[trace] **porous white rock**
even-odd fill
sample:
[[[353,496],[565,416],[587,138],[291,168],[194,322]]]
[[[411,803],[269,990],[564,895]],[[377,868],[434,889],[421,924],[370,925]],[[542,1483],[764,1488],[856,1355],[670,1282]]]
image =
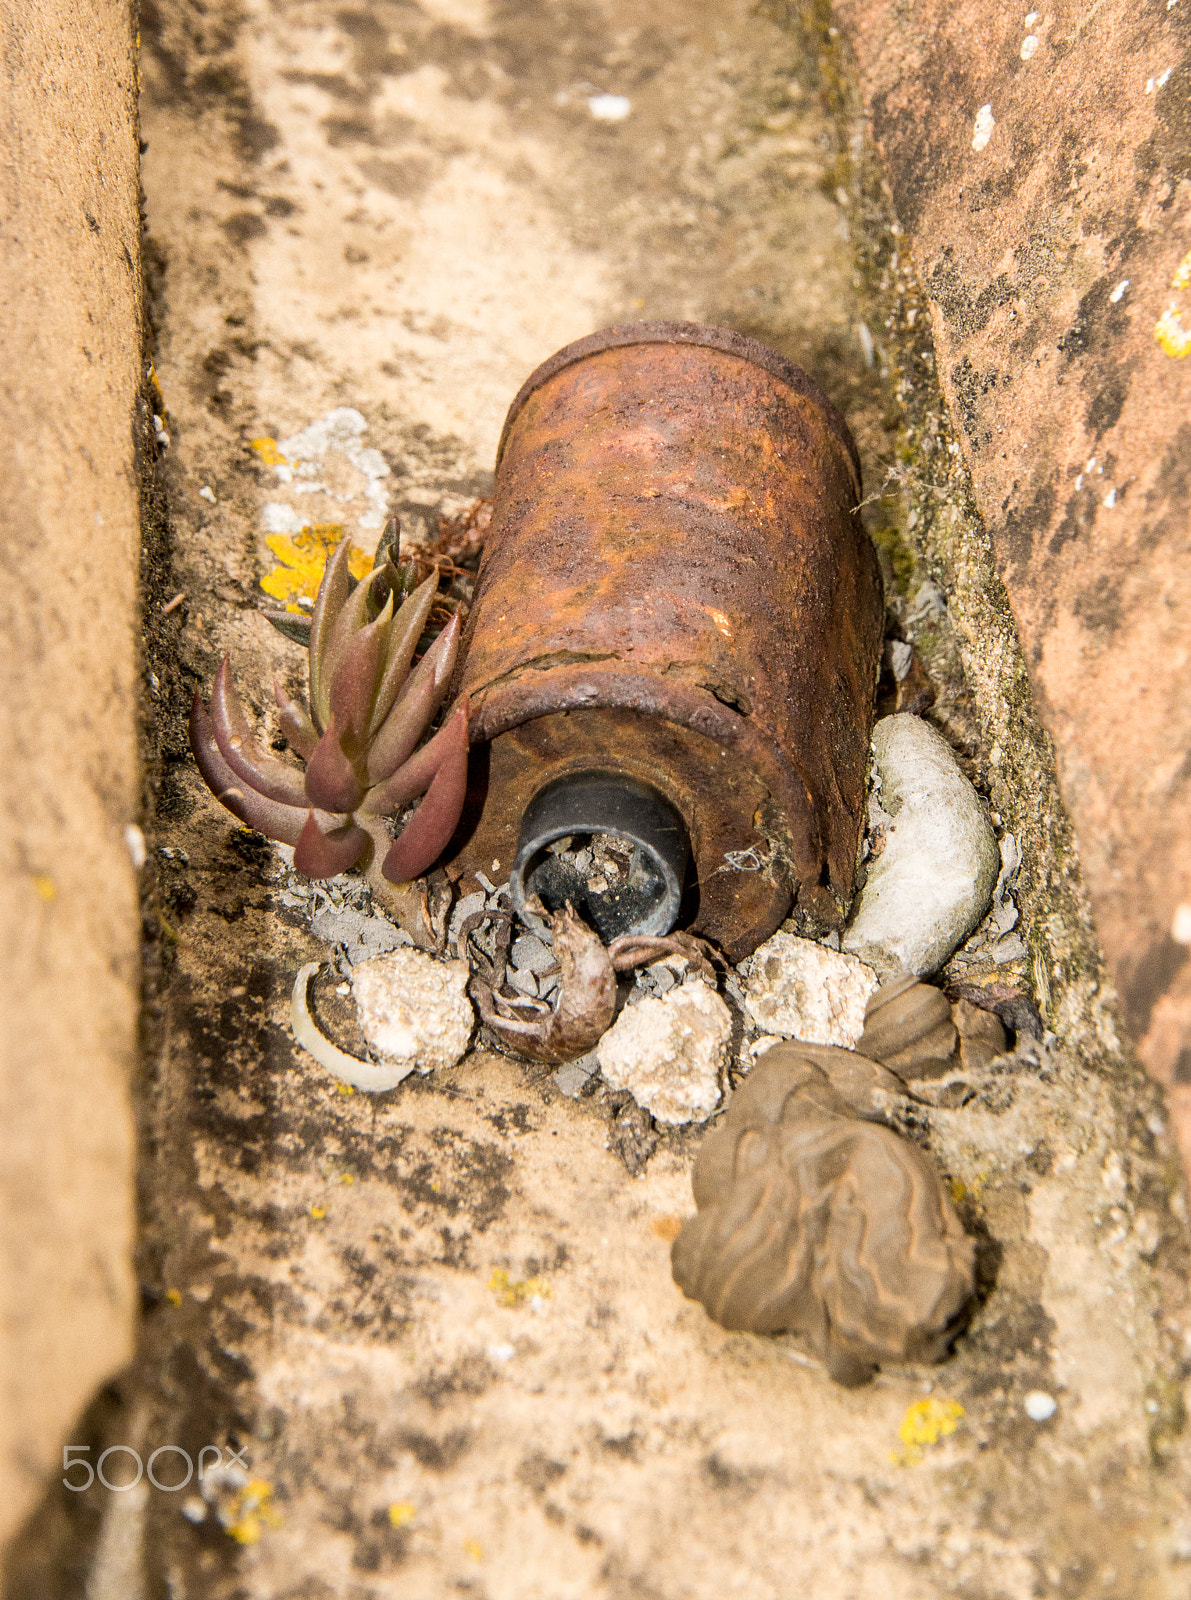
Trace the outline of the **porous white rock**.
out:
[[[376,1054],[422,1072],[455,1064],[467,1050],[474,1023],[473,1007],[465,991],[470,971],[465,961],[441,961],[416,949],[401,948],[353,967],[351,981],[361,1025],[367,1044]]]
[[[928,724],[912,714],[896,714],[877,722],[872,739],[882,821],[883,849],[872,861],[851,924],[842,938],[843,948],[871,965],[883,980],[902,972],[922,977],[937,971],[980,922],[988,907],[1001,864],[997,840],[976,792],[962,772],[950,747]]]
[[[763,943],[739,969],[742,976],[745,1007],[755,1024],[769,1034],[852,1049],[863,1033],[865,1008],[878,983],[875,972],[854,956],[843,954],[791,934],[779,932]]]
[[[657,997],[648,997],[624,1010],[596,1047],[602,1075],[611,1088],[626,1090],[660,1122],[675,1124],[704,1121],[713,1113],[721,1097],[720,1081],[727,1062],[731,1033],[731,1016],[722,998],[707,984],[696,979]]]

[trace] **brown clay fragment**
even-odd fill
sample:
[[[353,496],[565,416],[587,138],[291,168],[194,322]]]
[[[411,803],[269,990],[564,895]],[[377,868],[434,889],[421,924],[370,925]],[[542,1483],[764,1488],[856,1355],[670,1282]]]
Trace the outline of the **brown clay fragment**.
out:
[[[882,985],[871,997],[866,1008],[864,1030],[856,1048],[860,1054],[880,1062],[903,1078],[924,1078],[940,1076],[952,1067],[957,1045],[957,1031],[948,999],[941,991],[908,975]]]
[[[677,1285],[725,1328],[760,1333],[793,1332],[806,1339],[838,1382],[863,1383],[883,1361],[941,1361],[963,1321],[974,1287],[974,1245],[964,1232],[930,1158],[886,1128],[856,1118],[819,1068],[791,1045],[767,1053],[738,1090],[721,1125],[705,1140],[694,1167],[693,1185],[698,1215],[686,1223],[672,1247],[672,1268]]]

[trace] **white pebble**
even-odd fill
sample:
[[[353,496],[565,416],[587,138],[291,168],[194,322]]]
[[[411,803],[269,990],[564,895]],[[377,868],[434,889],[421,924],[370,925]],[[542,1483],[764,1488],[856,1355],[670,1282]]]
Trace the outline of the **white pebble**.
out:
[[[588,99],[588,109],[593,118],[597,120],[614,122],[622,120],[628,116],[631,110],[631,102],[628,97],[614,94],[599,94]]]
[[[147,857],[146,842],[142,830],[135,824],[127,824],[123,831],[123,837],[130,859],[135,870],[139,871],[145,864]]]
[[[1030,61],[1038,50],[1040,41],[1036,35],[1028,34],[1023,40],[1020,53],[1022,61]]]
[[[611,1088],[626,1090],[659,1121],[670,1124],[706,1121],[720,1101],[720,1078],[725,1068],[732,1028],[731,1016],[723,1000],[706,984],[696,979],[658,998],[648,997],[625,1009],[596,1046],[602,1075]]]
[[[865,1008],[878,983],[875,971],[854,956],[838,953],[805,939],[780,931],[763,943],[739,969],[744,982],[745,1008],[758,1027],[769,1033],[819,1044],[853,1048],[863,1032]]]
[[[1051,1395],[1043,1391],[1034,1390],[1027,1393],[1024,1399],[1024,1409],[1028,1417],[1035,1422],[1044,1422],[1053,1417],[1057,1410],[1057,1402]]]
[[[972,150],[979,152],[985,149],[990,141],[995,125],[995,120],[992,109],[991,104],[986,104],[979,109],[975,120]]]
[[[862,958],[883,980],[902,972],[922,977],[936,971],[979,924],[989,905],[1002,863],[996,839],[981,802],[945,740],[920,718],[902,713],[879,720],[873,734],[874,763],[880,780],[880,806],[889,817],[883,850],[870,865],[867,879],[842,942],[844,949]]]

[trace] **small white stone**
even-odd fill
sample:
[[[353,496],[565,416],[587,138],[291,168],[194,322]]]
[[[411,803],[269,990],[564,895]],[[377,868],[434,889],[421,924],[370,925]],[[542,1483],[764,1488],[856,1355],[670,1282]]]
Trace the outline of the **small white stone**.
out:
[[[853,1048],[863,1032],[865,1008],[879,981],[871,968],[852,955],[838,953],[805,939],[780,931],[764,942],[740,969],[744,982],[745,1006],[756,1025],[768,1033],[820,1044]]]
[[[514,1345],[507,1343],[498,1343],[487,1346],[487,1354],[490,1360],[505,1363],[513,1359],[516,1353]]]
[[[995,120],[992,109],[991,104],[985,104],[978,110],[975,121],[972,145],[973,150],[979,152],[984,150],[990,141],[995,125]]]
[[[594,119],[604,121],[620,121],[627,117],[631,110],[631,100],[625,96],[613,94],[600,94],[589,98],[587,102],[589,111]]]
[[[1057,1402],[1051,1395],[1043,1391],[1034,1390],[1027,1393],[1023,1401],[1025,1413],[1033,1422],[1044,1422],[1053,1417],[1057,1410]]]
[[[880,784],[881,806],[889,817],[883,851],[872,861],[842,946],[872,966],[883,980],[902,972],[923,977],[938,970],[981,921],[989,905],[1002,863],[997,841],[980,800],[946,741],[919,717],[899,713],[878,721],[873,733],[873,757]]]
[[[134,869],[138,871],[144,866],[147,858],[146,842],[142,830],[135,824],[127,824],[123,830],[124,842]]]
[[[1172,922],[1171,935],[1175,942],[1184,945],[1191,945],[1191,904],[1181,903],[1176,908]]]
[[[470,970],[464,961],[440,961],[419,950],[400,948],[378,958],[360,963],[352,970],[351,980],[363,1032],[370,1048],[388,1061],[409,1062],[421,1072],[453,1065],[466,1053],[475,1018],[466,990]]]
[[[708,985],[697,979],[658,998],[648,997],[624,1011],[596,1046],[602,1075],[611,1088],[626,1090],[660,1122],[675,1124],[706,1121],[720,1101],[720,1078],[726,1065],[732,1028],[728,1007]]]
[[[1023,40],[1020,53],[1022,61],[1030,61],[1038,50],[1040,41],[1036,35],[1028,34]]]

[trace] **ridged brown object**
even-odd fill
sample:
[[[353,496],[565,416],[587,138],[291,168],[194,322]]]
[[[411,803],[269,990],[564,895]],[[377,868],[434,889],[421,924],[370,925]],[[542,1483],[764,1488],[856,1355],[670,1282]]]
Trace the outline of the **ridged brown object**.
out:
[[[471,832],[457,854],[465,870],[504,873],[514,856],[521,818],[534,794],[555,778],[593,771],[623,773],[660,791],[687,823],[698,882],[697,912],[682,919],[738,960],[772,932],[795,899],[825,926],[838,924],[852,891],[883,616],[879,567],[856,510],[861,480],[855,447],[845,423],[807,375],[764,345],[733,332],[686,323],[641,323],[606,330],[565,348],[534,372],[512,404],[500,444],[493,509],[455,690],[470,697],[472,752]]]
[[[672,1247],[672,1268],[677,1285],[725,1328],[771,1334],[784,1331],[800,1334],[824,1358],[832,1376],[846,1385],[863,1382],[882,1361],[940,1361],[961,1326],[974,1288],[974,1245],[964,1232],[929,1157],[887,1128],[857,1118],[818,1068],[791,1043],[767,1051],[735,1094],[722,1123],[705,1139],[694,1166],[693,1185],[698,1215],[685,1224]]]
[[[940,990],[910,975],[884,984],[871,996],[866,1008],[864,1030],[856,1046],[858,1053],[880,1062],[902,1077],[921,1078],[940,1076],[954,1064],[958,1038],[951,1005]]]

